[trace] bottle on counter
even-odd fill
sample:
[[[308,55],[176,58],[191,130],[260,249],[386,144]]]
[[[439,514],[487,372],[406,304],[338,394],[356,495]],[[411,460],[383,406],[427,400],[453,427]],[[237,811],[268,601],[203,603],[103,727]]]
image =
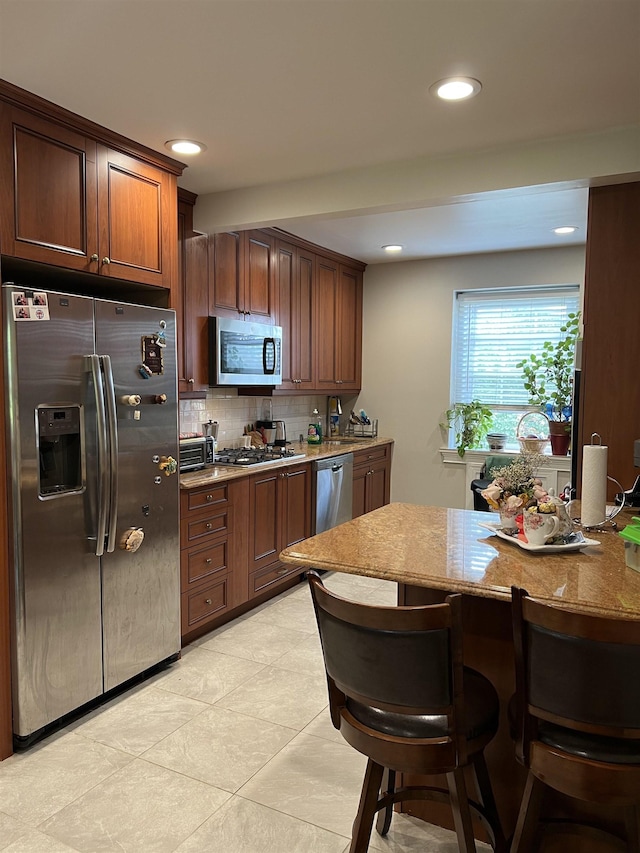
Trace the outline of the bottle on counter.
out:
[[[307,439],[307,444],[318,444],[322,443],[323,437],[322,419],[317,408],[314,408],[311,417],[311,421],[308,426]]]

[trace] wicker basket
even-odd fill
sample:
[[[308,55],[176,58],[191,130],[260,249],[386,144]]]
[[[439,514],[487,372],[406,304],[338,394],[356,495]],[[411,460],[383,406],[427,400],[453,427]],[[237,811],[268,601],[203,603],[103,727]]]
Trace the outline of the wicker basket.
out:
[[[521,417],[516,428],[516,436],[520,445],[522,452],[534,452],[541,453],[549,440],[548,436],[541,438],[537,436],[529,435],[521,435],[521,427],[528,416],[535,415],[539,416],[540,413],[534,412],[528,412]]]

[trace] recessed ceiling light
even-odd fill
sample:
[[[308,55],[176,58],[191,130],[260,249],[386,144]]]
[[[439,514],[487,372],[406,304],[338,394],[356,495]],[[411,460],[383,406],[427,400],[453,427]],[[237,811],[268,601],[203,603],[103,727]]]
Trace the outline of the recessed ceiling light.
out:
[[[578,230],[577,226],[562,226],[553,229],[553,232],[558,235],[562,235],[569,234],[573,233]]]
[[[388,244],[381,247],[384,251],[390,253],[394,253],[401,252],[404,247],[399,244]]]
[[[469,77],[452,77],[439,80],[430,87],[430,92],[440,98],[446,100],[461,100],[470,98],[478,94],[482,87],[480,81]]]
[[[200,153],[206,150],[206,146],[202,143],[191,140],[181,139],[175,139],[165,142],[165,147],[175,153],[182,154],[192,155]]]

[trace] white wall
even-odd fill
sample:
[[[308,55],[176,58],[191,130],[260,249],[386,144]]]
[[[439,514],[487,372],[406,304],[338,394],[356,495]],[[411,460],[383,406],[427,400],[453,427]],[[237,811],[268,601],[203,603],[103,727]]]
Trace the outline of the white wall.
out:
[[[465,489],[463,466],[442,464],[439,449],[447,439],[438,426],[449,406],[452,309],[455,291],[464,289],[526,285],[577,283],[582,287],[584,281],[585,247],[579,247],[454,257],[368,266],[364,276],[363,389],[357,404],[379,420],[379,435],[395,438],[392,480],[392,500],[452,507],[464,507]]]

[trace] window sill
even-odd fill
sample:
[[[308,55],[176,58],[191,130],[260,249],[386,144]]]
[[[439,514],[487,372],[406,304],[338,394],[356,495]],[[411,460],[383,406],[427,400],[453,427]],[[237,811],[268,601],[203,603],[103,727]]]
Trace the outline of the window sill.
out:
[[[455,448],[440,448],[441,457],[443,462],[447,464],[459,464],[478,463],[481,465],[489,455],[506,455],[513,456],[520,455],[520,451],[515,449],[506,449],[498,451],[487,450],[473,450],[467,451],[463,457],[459,456]],[[546,467],[561,471],[571,472],[571,456],[554,456],[550,454],[543,454],[543,460],[540,467]]]

